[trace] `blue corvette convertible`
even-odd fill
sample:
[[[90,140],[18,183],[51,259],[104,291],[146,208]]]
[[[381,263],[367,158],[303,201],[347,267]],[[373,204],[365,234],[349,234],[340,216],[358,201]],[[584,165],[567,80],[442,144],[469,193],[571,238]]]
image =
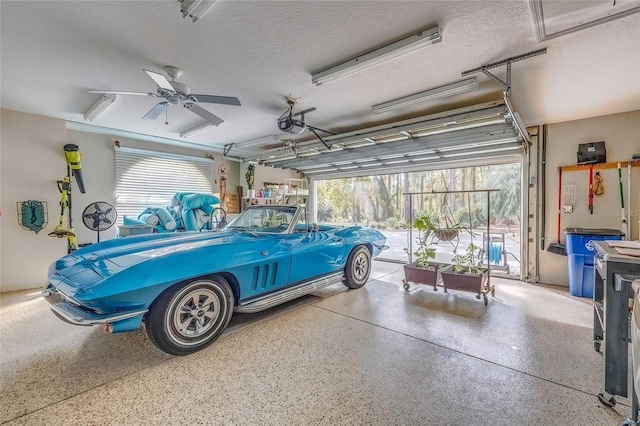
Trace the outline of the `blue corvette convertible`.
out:
[[[229,322],[233,312],[257,312],[339,282],[350,288],[360,288],[369,278],[372,258],[380,254],[386,241],[384,235],[373,229],[358,226],[348,227],[319,226],[308,223],[305,206],[251,206],[223,229],[215,231],[144,235],[110,240],[80,249],[54,262],[49,269],[49,282],[43,293],[55,314],[63,320],[76,325],[104,325],[106,330],[113,333],[137,330],[143,321],[151,341],[162,350],[173,355],[186,355],[206,347],[220,336]]]

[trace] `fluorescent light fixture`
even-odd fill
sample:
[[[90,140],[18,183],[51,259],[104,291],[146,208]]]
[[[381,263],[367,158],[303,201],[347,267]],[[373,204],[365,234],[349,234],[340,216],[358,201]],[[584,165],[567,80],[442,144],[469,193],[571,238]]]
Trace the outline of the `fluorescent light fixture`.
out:
[[[92,121],[106,109],[110,105],[116,100],[116,94],[103,94],[97,101],[88,108],[84,114],[84,119],[87,120]]]
[[[180,133],[180,137],[184,138],[198,134],[203,132],[214,126],[211,122],[204,122],[191,128],[187,129]]]
[[[178,0],[181,4],[181,12],[184,18],[190,17],[194,23],[197,22],[201,18],[213,7],[217,0]]]
[[[460,80],[453,83],[443,85],[417,93],[372,106],[373,112],[377,114],[403,108],[421,103],[470,91],[477,89],[477,77],[472,77],[466,79]]]
[[[440,27],[436,26],[419,32],[398,41],[394,42],[351,59],[338,65],[334,66],[312,75],[312,82],[318,85],[323,84],[367,68],[387,61],[438,42],[442,41],[442,33]]]

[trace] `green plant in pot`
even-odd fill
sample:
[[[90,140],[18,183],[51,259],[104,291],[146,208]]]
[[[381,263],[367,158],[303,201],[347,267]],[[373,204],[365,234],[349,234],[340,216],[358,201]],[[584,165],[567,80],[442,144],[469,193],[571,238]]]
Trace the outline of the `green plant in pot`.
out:
[[[452,289],[475,292],[477,298],[484,297],[485,305],[487,304],[487,296],[486,298],[487,287],[488,269],[481,267],[476,264],[477,253],[480,248],[471,241],[464,252],[455,254],[452,259],[453,265],[449,270],[441,271],[442,280],[445,291]]]
[[[477,266],[475,261],[476,257],[476,253],[481,249],[472,242],[471,242],[463,253],[456,253],[452,259],[453,265],[453,271],[458,273],[471,274],[479,275],[486,271],[486,268],[481,268]]]
[[[461,222],[461,220],[456,220],[452,212],[447,206],[443,206],[439,214],[431,216],[432,215],[423,215],[417,219],[424,219],[424,224],[431,229],[431,241],[433,244],[437,244],[442,241],[451,243],[455,253],[458,248],[460,231],[466,231],[467,229]]]
[[[433,234],[436,227],[432,218],[428,214],[424,214],[415,219],[411,226],[418,230],[418,235],[416,239],[417,248],[413,253],[415,257],[413,262],[404,266],[405,278],[403,281],[405,290],[409,290],[409,282],[412,282],[433,285],[435,291],[437,289],[438,277],[438,271],[442,268],[449,265],[434,261],[436,256],[436,249],[433,245]]]
[[[412,225],[418,232],[418,236],[416,240],[418,247],[414,253],[415,259],[415,266],[424,269],[431,269],[435,267],[431,265],[431,261],[435,259],[436,253],[436,249],[432,245],[433,234],[435,227],[433,221],[429,215],[422,215],[415,219]]]

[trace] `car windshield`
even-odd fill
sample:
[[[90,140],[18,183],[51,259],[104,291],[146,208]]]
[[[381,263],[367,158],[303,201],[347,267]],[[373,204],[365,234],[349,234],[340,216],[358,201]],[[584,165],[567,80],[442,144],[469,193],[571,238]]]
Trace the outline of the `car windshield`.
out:
[[[294,218],[296,211],[296,206],[258,206],[256,207],[250,207],[244,211],[230,223],[226,228],[256,233],[286,233]]]

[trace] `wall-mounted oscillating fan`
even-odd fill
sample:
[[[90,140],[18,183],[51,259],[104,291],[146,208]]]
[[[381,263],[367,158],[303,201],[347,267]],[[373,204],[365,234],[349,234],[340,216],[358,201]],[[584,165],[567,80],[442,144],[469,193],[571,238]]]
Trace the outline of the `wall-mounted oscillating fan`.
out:
[[[98,201],[87,206],[84,210],[82,215],[83,221],[86,227],[94,231],[97,231],[97,241],[100,242],[100,232],[108,229],[116,223],[117,213],[114,206],[106,202]]]

